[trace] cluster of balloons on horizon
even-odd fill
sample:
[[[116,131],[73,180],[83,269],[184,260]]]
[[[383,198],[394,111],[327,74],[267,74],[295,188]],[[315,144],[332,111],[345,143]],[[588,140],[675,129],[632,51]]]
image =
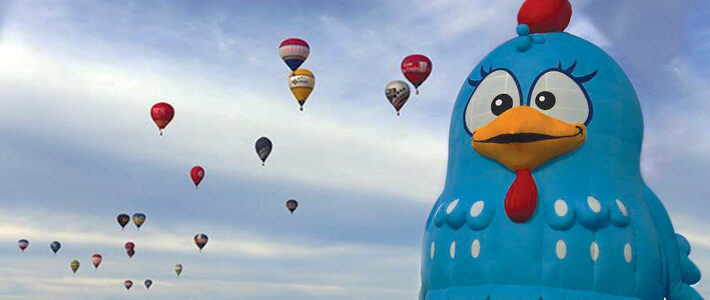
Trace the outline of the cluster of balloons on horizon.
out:
[[[424,55],[420,54],[414,54],[404,58],[401,64],[401,70],[406,79],[415,87],[416,95],[420,94],[418,88],[428,77],[432,70],[432,63],[430,59]],[[400,110],[408,100],[411,94],[409,86],[406,82],[399,80],[389,81],[385,88],[385,96],[390,103],[395,109],[398,116],[400,115]]]
[[[131,289],[133,285],[133,281],[131,280],[124,280],[124,286],[126,290],[130,290]],[[150,279],[146,279],[144,282],[146,289],[150,289],[151,285],[152,287],[153,281]]]

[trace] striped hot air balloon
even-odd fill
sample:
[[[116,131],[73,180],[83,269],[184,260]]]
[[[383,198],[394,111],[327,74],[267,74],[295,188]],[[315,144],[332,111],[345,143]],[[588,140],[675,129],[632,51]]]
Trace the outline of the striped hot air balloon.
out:
[[[299,68],[309,55],[310,48],[307,42],[301,39],[295,38],[285,39],[280,45],[279,48],[279,53],[281,57],[290,69],[294,71]]]

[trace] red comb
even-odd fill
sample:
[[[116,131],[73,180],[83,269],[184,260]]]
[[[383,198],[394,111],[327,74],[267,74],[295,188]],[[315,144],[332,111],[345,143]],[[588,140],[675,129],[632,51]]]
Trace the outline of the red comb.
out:
[[[572,10],[569,0],[526,0],[521,7],[518,16],[518,23],[528,25],[531,33],[558,32],[563,32],[568,25],[571,17]]]

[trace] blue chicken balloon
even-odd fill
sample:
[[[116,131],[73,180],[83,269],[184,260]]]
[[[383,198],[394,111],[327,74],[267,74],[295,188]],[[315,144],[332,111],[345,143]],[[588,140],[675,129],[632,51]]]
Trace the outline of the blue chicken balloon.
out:
[[[661,202],[644,182],[640,173],[640,156],[643,133],[643,121],[639,102],[629,79],[609,55],[588,41],[563,32],[570,19],[545,10],[560,4],[569,7],[567,0],[528,0],[518,16],[538,13],[552,21],[519,25],[517,37],[501,45],[482,60],[464,81],[455,103],[450,124],[449,157],[446,184],[428,219],[423,244],[420,299],[432,300],[503,299],[703,299],[690,285],[700,281],[700,271],[689,259],[690,247],[686,239],[676,233]],[[529,3],[551,4],[530,9]]]

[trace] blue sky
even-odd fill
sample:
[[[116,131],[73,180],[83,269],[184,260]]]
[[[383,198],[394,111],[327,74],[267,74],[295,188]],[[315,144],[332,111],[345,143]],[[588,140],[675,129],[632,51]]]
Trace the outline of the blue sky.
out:
[[[420,241],[426,217],[443,185],[450,111],[463,79],[486,53],[514,35],[519,1],[412,1],[251,1],[136,1],[132,2],[56,1],[11,1],[0,4],[0,160],[5,177],[0,183],[0,292],[2,299],[119,299],[131,296],[161,299],[413,299],[418,294]],[[646,128],[642,164],[645,179],[664,202],[677,229],[691,240],[693,258],[702,270],[710,270],[709,185],[704,184],[710,168],[710,134],[701,129],[708,126],[707,84],[710,80],[710,26],[708,1],[578,1],[573,1],[574,16],[568,30],[601,46],[621,64],[636,87],[644,112]],[[277,45],[287,37],[302,37],[311,43],[311,55],[303,66],[314,71],[318,84],[301,114],[286,85],[288,70],[278,56]],[[386,82],[400,78],[399,61],[410,53],[426,53],[433,61],[435,71],[397,119],[382,92]],[[160,99],[172,103],[178,113],[164,136],[159,138],[147,110]],[[145,212],[149,219],[141,231],[117,229],[117,213]],[[263,134],[272,138],[276,147],[265,168],[260,167],[252,143]],[[198,192],[193,189],[187,172],[199,163],[208,173]],[[139,285],[127,294],[121,286],[125,278],[140,282],[149,277],[156,282],[149,294]],[[200,231],[212,237],[203,254],[198,253],[191,240]],[[89,257],[99,251],[106,259],[99,271],[91,270]],[[121,246],[128,240],[136,241],[136,256],[129,262]],[[302,205],[292,217],[283,206],[288,198],[297,198]],[[20,255],[15,242],[23,236],[32,242],[27,252]],[[76,257],[83,263],[78,275],[72,277],[67,264]],[[50,256],[49,243],[56,238],[65,246],[56,256]],[[186,266],[183,276],[176,279],[171,269],[176,262]],[[695,288],[710,298],[710,285],[702,280]]]

